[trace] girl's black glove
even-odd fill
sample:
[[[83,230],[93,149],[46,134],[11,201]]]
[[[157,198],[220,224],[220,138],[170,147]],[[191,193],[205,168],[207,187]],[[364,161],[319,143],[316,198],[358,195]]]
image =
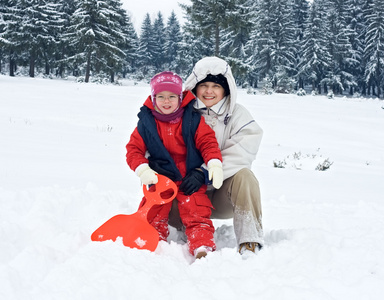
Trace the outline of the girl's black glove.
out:
[[[191,171],[182,179],[182,182],[179,187],[180,192],[181,190],[186,195],[190,195],[199,190],[202,185],[205,184],[205,176],[203,171],[198,169],[195,169]]]
[[[168,161],[164,160],[155,159],[151,159],[151,157],[149,157],[148,160],[149,167],[158,173],[167,177],[173,181],[176,181],[176,177],[174,173],[165,169],[163,166],[164,165],[168,163]]]

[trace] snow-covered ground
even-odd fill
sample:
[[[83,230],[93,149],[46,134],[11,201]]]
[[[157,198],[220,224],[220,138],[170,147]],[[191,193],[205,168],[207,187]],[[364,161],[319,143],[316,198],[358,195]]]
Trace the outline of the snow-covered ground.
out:
[[[324,96],[266,95],[249,95],[243,90],[239,90],[239,102],[247,106],[265,131],[259,154],[253,168],[261,184],[265,235],[265,247],[258,255],[245,260],[237,253],[231,220],[215,221],[218,250],[195,263],[189,255],[185,244],[178,242],[176,233],[172,231],[169,243],[161,242],[154,253],[125,247],[119,242],[91,242],[90,235],[100,225],[114,215],[135,213],[142,195],[140,181],[125,163],[125,146],[137,121],[136,113],[149,93],[149,86],[143,83],[123,82],[123,86],[78,84],[73,81],[23,78],[0,77],[0,299],[200,299],[341,299],[382,299],[384,278],[384,116],[383,101],[375,99],[347,98],[328,99]],[[314,170],[327,159],[333,164],[325,171]],[[276,162],[286,168],[274,168]]]

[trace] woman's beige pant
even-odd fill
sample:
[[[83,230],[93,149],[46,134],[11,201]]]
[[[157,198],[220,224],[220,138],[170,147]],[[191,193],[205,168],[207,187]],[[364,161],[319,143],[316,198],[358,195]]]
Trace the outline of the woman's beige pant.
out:
[[[217,190],[206,191],[214,207],[211,217],[213,219],[224,219],[233,218],[234,229],[238,245],[245,242],[256,242],[263,246],[262,211],[259,183],[253,173],[250,169],[244,168],[228,179],[224,180],[222,187]],[[175,201],[170,213],[169,224],[181,230],[182,226],[177,207],[177,202]]]

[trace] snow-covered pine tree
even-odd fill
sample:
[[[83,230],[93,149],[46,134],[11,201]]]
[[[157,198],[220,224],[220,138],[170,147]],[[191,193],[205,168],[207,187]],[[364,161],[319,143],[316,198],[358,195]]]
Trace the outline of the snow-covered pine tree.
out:
[[[74,69],[68,62],[65,58],[73,56],[75,52],[73,48],[63,39],[63,35],[65,31],[70,25],[70,20],[72,15],[76,9],[76,0],[58,0],[59,5],[58,10],[61,14],[62,18],[62,28],[60,31],[60,35],[57,44],[55,54],[55,59],[57,67],[56,72],[56,76],[62,77],[66,75],[64,73],[66,69],[72,69],[73,74],[74,73]],[[74,74],[72,75],[78,75]]]
[[[349,0],[348,13],[346,17],[348,26],[352,32],[349,37],[351,45],[351,56],[348,62],[348,67],[349,71],[354,77],[356,81],[356,86],[351,86],[349,90],[349,94],[351,95],[355,94],[356,91],[365,94],[365,90],[366,84],[364,79],[365,61],[363,55],[365,40],[361,37],[365,37],[365,24],[363,16],[363,1],[365,4],[366,0]]]
[[[213,38],[214,44],[214,49],[212,49],[211,55],[220,56],[221,35],[223,29],[227,27],[227,10],[231,1],[229,0],[191,0],[191,5],[181,5],[181,6],[190,22],[186,28],[194,38],[203,37],[207,41],[211,41]]]
[[[55,47],[56,37],[61,27],[61,21],[60,14],[57,10],[57,5],[43,0],[19,0],[12,3],[9,12],[8,29],[10,33],[6,35],[11,44],[9,49],[10,53],[10,76],[14,75],[16,58],[19,64],[29,66],[29,76],[34,78],[36,66],[45,66],[45,73],[49,73],[50,65],[53,59]]]
[[[326,35],[328,47],[328,51],[332,57],[332,63],[329,67],[328,73],[322,81],[328,88],[332,90],[333,94],[342,94],[345,89],[356,85],[353,75],[349,71],[349,64],[352,57],[352,47],[350,42],[350,38],[353,33],[347,23],[348,5],[348,0],[328,0],[327,8],[327,23],[329,30],[327,35]]]
[[[160,72],[163,70],[165,62],[166,62],[166,34],[164,22],[162,13],[159,11],[156,18],[153,23],[153,27],[152,31],[154,43],[153,48],[153,63],[155,68],[155,72]]]
[[[250,49],[250,56],[248,62],[252,67],[253,79],[254,82],[257,77],[259,81],[268,75],[272,68],[272,52],[274,41],[272,34],[272,31],[270,19],[271,0],[261,0],[257,1],[255,9],[256,12],[254,21],[255,25],[253,30],[250,36],[250,40],[247,46],[248,49]],[[255,82],[252,83],[255,85]]]
[[[326,22],[324,2],[323,0],[314,0],[310,8],[309,17],[306,23],[303,39],[303,42],[299,54],[298,74],[304,81],[304,83],[308,83],[312,85],[312,91],[316,91],[320,94],[322,90],[321,81],[325,77],[331,62],[331,57],[328,51],[328,46],[326,36],[329,29],[325,26]]]
[[[93,69],[97,74],[102,71],[107,72],[111,75],[111,80],[113,80],[112,72],[121,67],[125,60],[125,54],[121,46],[128,40],[124,29],[126,18],[121,14],[119,0],[114,1],[110,0],[100,1],[102,0],[86,0],[77,2],[77,8],[71,19],[71,24],[65,36],[69,44],[73,46],[76,52],[73,56],[67,59],[74,61],[85,68],[85,82],[89,82],[90,74]]]
[[[258,17],[261,12],[259,11],[260,7],[258,3],[255,1],[250,9],[250,14],[249,18],[252,20],[253,24],[252,30],[251,30],[249,38],[245,46],[245,50],[247,57],[245,61],[248,67],[247,82],[250,88],[257,88],[258,86],[259,76],[257,66],[258,56],[259,50],[258,46],[259,32],[257,23]]]
[[[380,97],[382,90],[384,87],[384,0],[374,0],[369,3],[366,11],[364,12],[367,23],[364,54],[366,62],[365,79],[368,84],[368,88],[371,88],[373,95]]]
[[[220,52],[224,59],[231,65],[232,71],[238,85],[243,85],[247,83],[248,76],[250,69],[246,62],[248,57],[246,50],[246,45],[250,38],[254,23],[254,18],[255,2],[252,0],[236,0],[229,3],[226,14],[227,20],[227,27],[223,30],[222,41],[220,47]]]
[[[179,22],[174,11],[173,11],[168,19],[165,34],[165,68],[172,71],[179,73],[178,62],[178,56],[180,49],[182,40],[182,36]]]
[[[204,56],[210,56],[214,55],[213,50],[215,47],[214,36],[206,37],[201,34],[196,35],[196,29],[197,24],[188,19],[183,26],[183,35],[181,45],[178,54],[178,73],[181,75],[187,76],[192,69],[194,64]]]
[[[139,72],[138,76],[140,80],[144,78],[153,76],[155,72],[154,63],[155,52],[154,47],[156,46],[154,37],[153,32],[153,28],[151,20],[150,15],[147,13],[143,21],[141,28],[141,35],[140,33],[138,48],[136,53],[137,57],[137,63],[139,68]]]
[[[12,0],[5,0],[0,2],[0,73],[4,72],[3,71],[3,66],[5,62],[7,50],[6,52],[7,46],[8,48],[11,46],[11,42],[6,38],[7,34],[9,34],[9,26],[8,24],[9,20],[7,20],[7,16],[12,6]]]
[[[110,45],[106,45],[106,50],[108,51],[108,55],[106,56],[107,64],[107,69],[109,73],[110,77],[110,82],[115,82],[115,74],[118,72],[123,74],[126,62],[126,51],[130,44],[131,24],[129,24],[130,20],[125,9],[123,9],[121,0],[107,0],[108,7],[107,11],[109,12],[107,25],[108,27],[108,33],[110,37],[107,42]]]
[[[128,40],[127,44],[125,46],[126,60],[123,71],[123,76],[124,78],[127,73],[132,73],[136,72],[137,68],[137,57],[136,52],[138,48],[138,37],[135,29],[131,20],[131,19],[130,15],[127,15],[127,24],[126,29]]]
[[[277,0],[276,5],[276,10],[274,14],[274,19],[272,26],[274,30],[275,50],[272,55],[274,65],[273,68],[273,78],[275,91],[282,92],[288,92],[294,87],[293,79],[295,75],[295,69],[297,53],[298,50],[296,40],[297,25],[294,18],[294,0]]]
[[[257,59],[255,63],[255,69],[261,79],[268,75],[272,78],[275,90],[285,90],[285,84],[294,74],[294,69],[296,56],[295,37],[296,28],[295,28],[293,12],[293,1],[289,0],[260,0],[258,8],[259,13],[256,18],[255,23],[255,27],[256,33],[252,34],[257,37],[257,49],[258,47]]]
[[[293,16],[296,30],[295,35],[295,42],[297,46],[296,56],[295,69],[295,73],[298,74],[297,65],[298,67],[300,57],[299,54],[301,48],[303,44],[305,25],[308,19],[309,12],[310,6],[308,0],[295,0],[293,5]],[[304,79],[300,76],[296,76],[297,85],[298,89],[304,89]]]

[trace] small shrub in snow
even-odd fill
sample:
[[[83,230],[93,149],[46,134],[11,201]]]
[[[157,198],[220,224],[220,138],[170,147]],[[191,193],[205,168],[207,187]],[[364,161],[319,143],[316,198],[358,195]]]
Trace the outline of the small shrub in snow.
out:
[[[96,75],[91,77],[90,80],[91,83],[102,84],[108,84],[109,82],[109,78],[105,75],[102,73]]]
[[[275,168],[292,168],[298,170],[311,170],[324,171],[330,168],[333,163],[328,158],[324,159],[321,154],[315,153],[317,154],[307,154],[303,155],[300,151],[287,156],[287,157],[282,160],[273,160],[273,164]]]
[[[117,80],[116,78],[112,84],[115,85],[122,86],[122,80],[121,82],[120,78],[117,78]]]
[[[296,93],[297,96],[306,96],[306,93],[304,89],[300,88]]]
[[[274,167],[277,168],[285,168],[285,167],[287,164],[285,160],[274,160],[273,163]]]
[[[321,164],[320,162],[316,168],[316,170],[323,171],[324,171],[330,168],[330,166],[334,163],[329,161],[329,158],[325,159]]]
[[[353,92],[352,98],[361,98],[361,94],[359,92],[355,92],[354,94]]]
[[[79,77],[77,77],[76,80],[77,83],[84,83],[85,82],[85,78],[81,76]]]
[[[272,80],[268,75],[263,81],[263,86],[262,90],[263,94],[268,95],[274,94],[273,93],[273,85]]]

